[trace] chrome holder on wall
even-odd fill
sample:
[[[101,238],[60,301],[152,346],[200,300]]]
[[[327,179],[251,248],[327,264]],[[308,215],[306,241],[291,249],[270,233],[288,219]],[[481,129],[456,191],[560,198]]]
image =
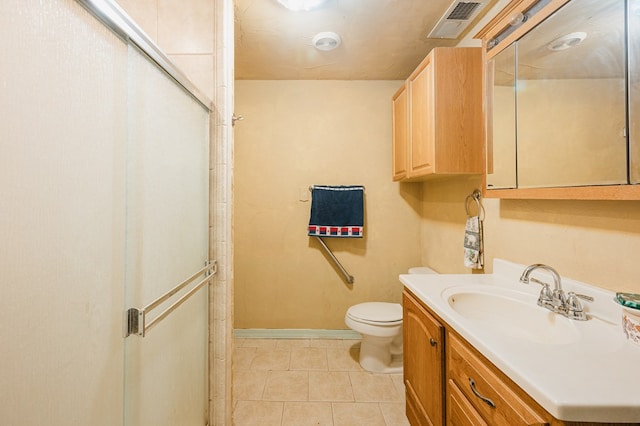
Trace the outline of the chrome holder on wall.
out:
[[[124,328],[124,337],[134,334],[143,338],[149,330],[156,325],[210,281],[213,276],[217,273],[217,261],[212,261],[208,260],[204,267],[176,286],[143,308],[130,308],[125,311]],[[204,273],[205,278],[193,287],[179,299],[157,316],[148,322],[146,317],[148,313],[177,293]]]
[[[232,116],[232,126],[235,126],[236,122],[244,120],[244,117],[242,115],[238,115],[234,114]]]
[[[468,217],[475,216],[471,213],[470,204],[471,201],[475,201],[477,209],[477,216],[483,221],[485,214],[484,207],[481,201],[481,194],[480,190],[476,189],[472,193],[467,196],[465,200],[465,210]]]

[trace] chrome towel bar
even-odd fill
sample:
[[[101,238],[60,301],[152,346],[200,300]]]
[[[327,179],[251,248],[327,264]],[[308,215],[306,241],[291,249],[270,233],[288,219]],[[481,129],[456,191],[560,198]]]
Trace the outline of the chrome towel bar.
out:
[[[323,248],[333,261],[339,269],[344,276],[347,283],[352,285],[354,282],[354,277],[347,272],[346,270],[332,252],[328,247],[321,237],[315,236]]]
[[[152,328],[156,325],[210,281],[217,271],[217,261],[207,261],[204,267],[193,274],[188,278],[158,298],[141,309],[137,308],[130,308],[125,311],[124,327],[123,334],[125,338],[133,334],[142,337]],[[148,322],[146,317],[149,312],[163,303],[188,285],[204,272],[205,278],[199,282],[179,299],[167,308],[160,314]]]
[[[329,256],[334,263],[338,268],[343,275],[345,279],[348,284],[354,284],[354,277],[348,273],[333,253],[329,248],[321,237],[322,236],[315,235],[315,237],[319,242],[321,246]],[[309,185],[309,191],[313,192],[314,188],[318,187],[322,187],[322,185],[319,186],[315,185]],[[363,191],[365,186],[362,186]]]
[[[313,191],[313,190],[315,186],[316,185],[311,185],[308,187],[309,191]],[[364,189],[364,186],[361,187]]]

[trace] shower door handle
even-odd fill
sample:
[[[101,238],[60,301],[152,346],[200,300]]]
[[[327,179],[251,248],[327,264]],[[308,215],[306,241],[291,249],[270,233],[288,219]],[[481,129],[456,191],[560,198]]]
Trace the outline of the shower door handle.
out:
[[[217,261],[211,261],[207,260],[204,267],[176,286],[163,295],[158,298],[141,309],[135,308],[130,308],[125,311],[124,326],[123,334],[125,338],[133,334],[137,335],[141,337],[145,337],[147,331],[157,324],[188,299],[202,287],[210,281],[213,276],[217,273]],[[149,312],[167,300],[192,282],[204,272],[205,278],[202,280],[160,314],[147,323],[146,316]]]

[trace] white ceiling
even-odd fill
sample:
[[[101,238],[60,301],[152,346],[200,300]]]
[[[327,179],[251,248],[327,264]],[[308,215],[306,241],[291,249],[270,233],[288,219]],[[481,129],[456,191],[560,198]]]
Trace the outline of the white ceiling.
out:
[[[277,79],[404,80],[433,47],[457,45],[458,40],[428,39],[427,36],[452,3],[452,0],[330,0],[320,9],[307,12],[295,12],[285,9],[274,0],[235,0],[235,75],[237,79]],[[319,51],[312,46],[312,38],[316,33],[332,30],[341,36],[342,44],[334,51]],[[491,8],[492,1],[475,21]]]

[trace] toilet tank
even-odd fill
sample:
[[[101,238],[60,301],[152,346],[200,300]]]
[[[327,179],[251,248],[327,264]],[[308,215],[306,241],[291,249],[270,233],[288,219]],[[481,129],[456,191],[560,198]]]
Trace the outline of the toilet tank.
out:
[[[411,274],[438,274],[437,272],[432,269],[428,267],[413,267],[409,268],[408,273]]]

